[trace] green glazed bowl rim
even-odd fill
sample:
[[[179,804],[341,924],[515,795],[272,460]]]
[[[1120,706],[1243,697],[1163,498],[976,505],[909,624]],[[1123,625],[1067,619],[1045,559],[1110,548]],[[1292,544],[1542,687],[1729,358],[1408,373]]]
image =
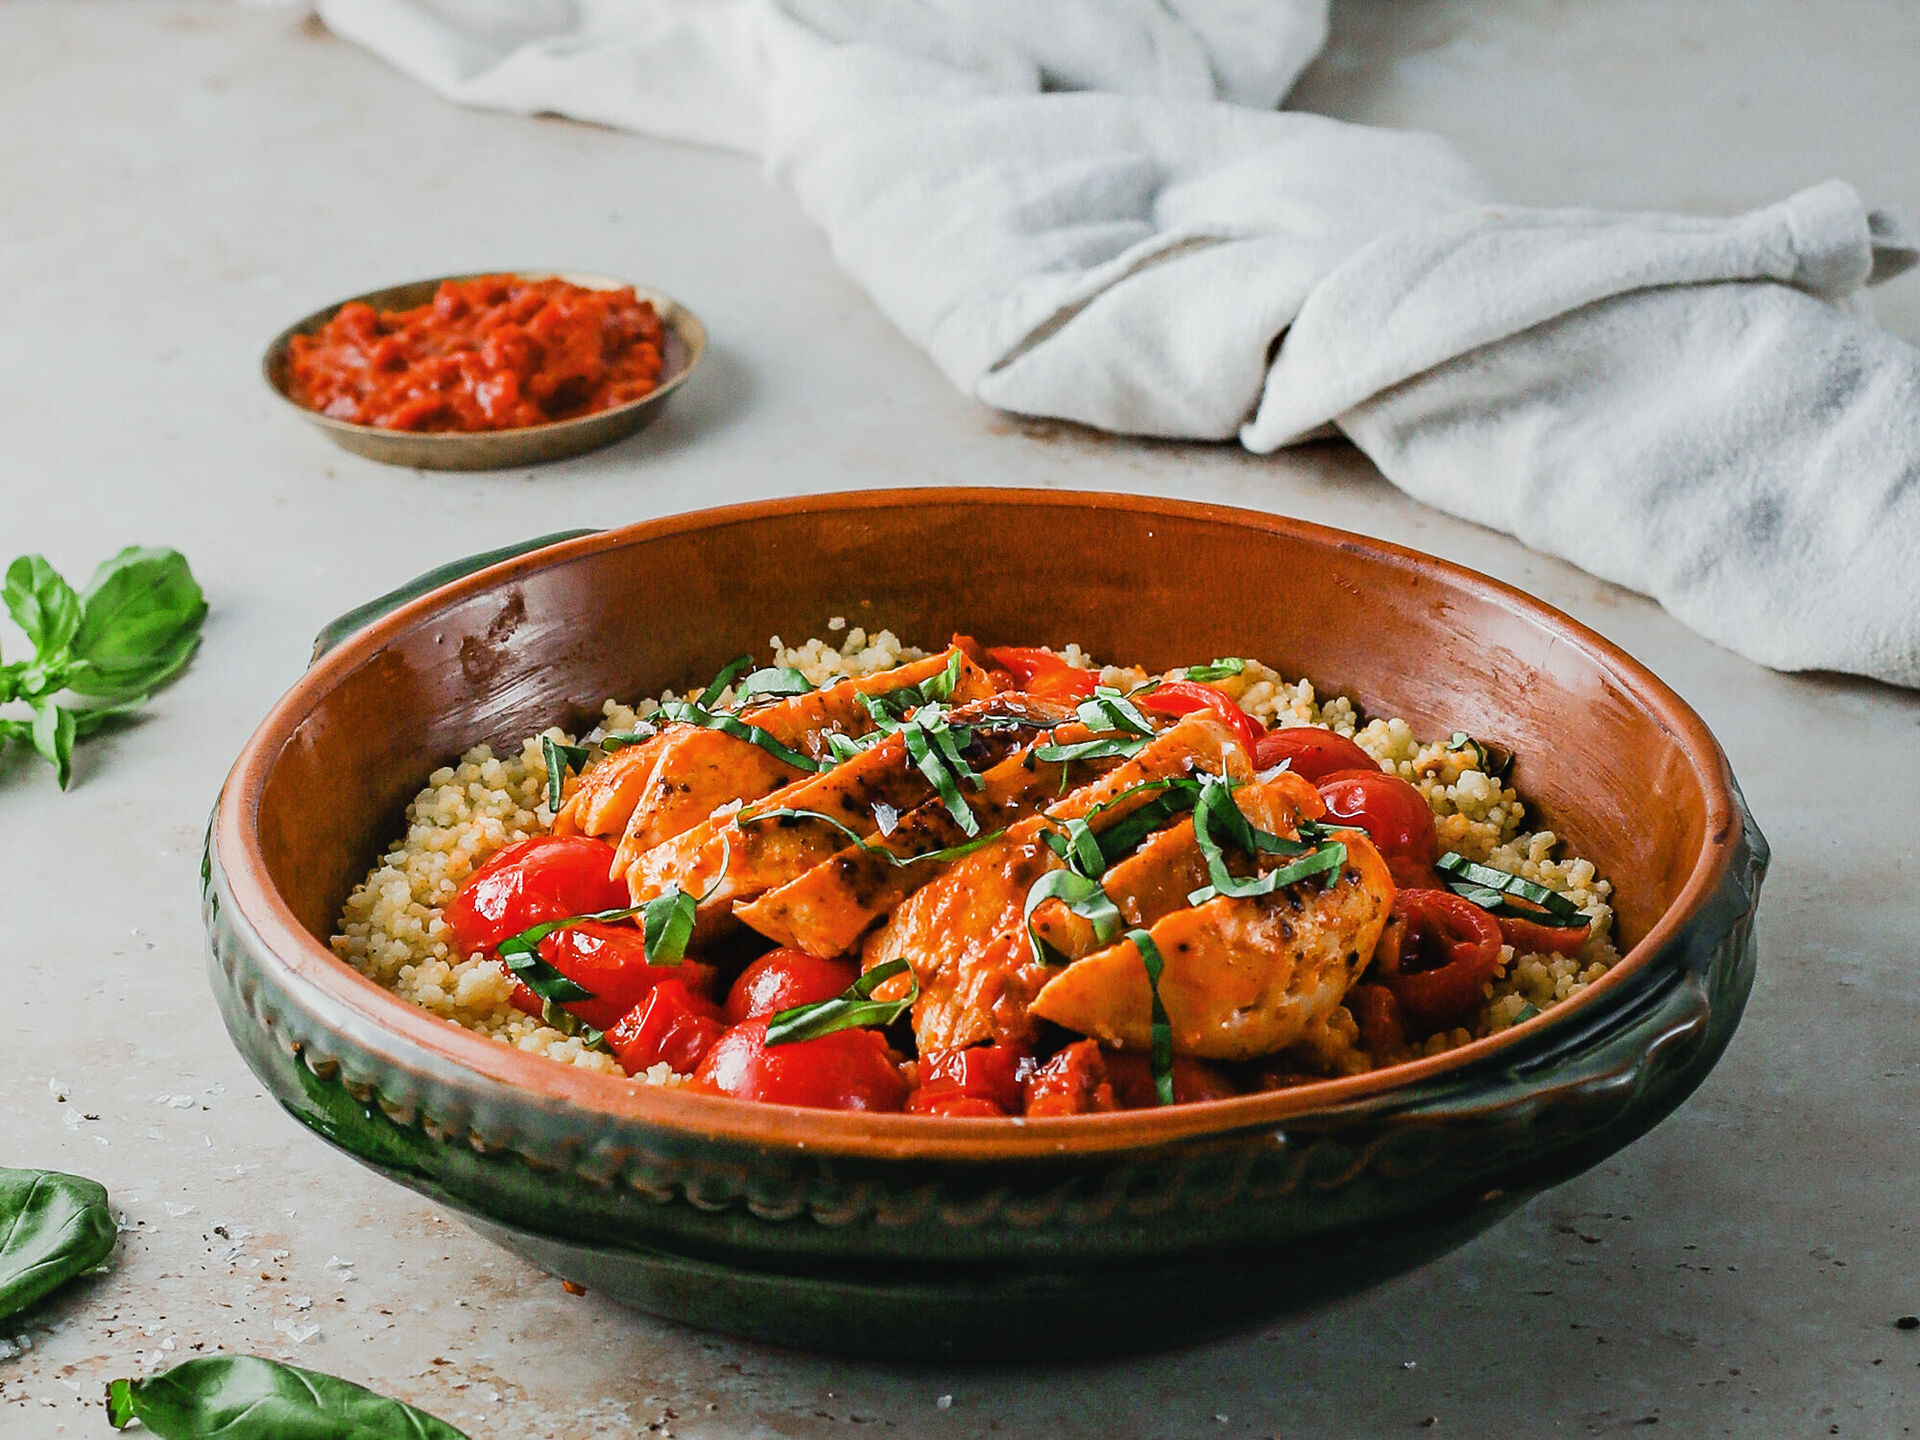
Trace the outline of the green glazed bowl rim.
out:
[[[1397,1090],[1417,1096],[1467,1073],[1525,1068],[1531,1082],[1551,1084],[1555,1040],[1582,1035],[1688,959],[1690,928],[1709,916],[1749,838],[1757,844],[1723,751],[1704,722],[1674,691],[1618,647],[1557,609],[1491,577],[1410,549],[1289,517],[1202,503],[1098,492],[964,487],[865,491],[789,498],[686,513],[565,539],[495,563],[404,602],[328,648],[270,710],[238,756],[218,799],[208,839],[232,922],[321,1013],[351,1024],[355,1038],[388,1064],[510,1088],[541,1108],[554,1105],[639,1122],[686,1138],[853,1157],[982,1161],[1106,1155],[1301,1122],[1311,1116],[1394,1103]],[[1529,619],[1606,670],[1677,741],[1700,781],[1708,805],[1701,850],[1674,902],[1603,978],[1536,1018],[1454,1050],[1359,1075],[1205,1103],[1070,1117],[980,1119],[838,1112],[741,1101],[651,1086],[554,1063],[457,1026],[397,996],[340,960],[302,925],[271,883],[257,829],[259,798],[272,767],[323,694],[378,653],[390,638],[442,610],[545,569],[653,537],[750,524],[766,516],[853,512],[886,506],[1010,501],[1066,509],[1091,505],[1268,530],[1395,567],[1411,567]]]

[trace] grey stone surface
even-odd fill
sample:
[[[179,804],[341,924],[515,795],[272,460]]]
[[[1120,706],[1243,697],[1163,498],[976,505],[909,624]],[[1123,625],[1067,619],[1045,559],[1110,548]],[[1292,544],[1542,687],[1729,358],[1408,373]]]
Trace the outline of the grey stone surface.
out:
[[[835,269],[819,237],[749,161],[564,123],[459,112],[285,10],[179,4],[0,5],[0,490],[6,555],[39,549],[72,575],[132,540],[184,548],[213,601],[202,657],[138,726],[88,747],[69,795],[17,752],[0,765],[0,1163],[77,1169],[109,1184],[127,1226],[114,1267],[10,1326],[0,1357],[0,1437],[103,1434],[102,1382],[222,1347],[285,1357],[415,1399],[482,1437],[926,1436],[1903,1435],[1920,1415],[1920,1336],[1892,1322],[1918,1310],[1916,851],[1920,846],[1920,698],[1862,682],[1770,675],[1691,636],[1645,601],[1402,499],[1351,450],[1331,444],[1261,460],[1224,448],[1129,443],[995,416],[954,393]],[[439,561],[561,526],[604,525],[754,496],[871,485],[992,482],[1171,493],[1294,512],[1431,550],[1527,587],[1609,634],[1674,684],[1719,732],[1777,854],[1761,922],[1762,970],[1743,1031],[1707,1086],[1653,1135],[1441,1264],[1310,1318],[1205,1348],[1109,1365],[991,1370],[865,1366],[789,1355],[672,1329],[561,1287],[307,1136],[263,1097],[226,1042],[203,981],[195,874],[204,816],[242,738],[300,669],[312,631],[335,614]],[[1337,0],[1336,40],[1300,99],[1335,114],[1450,133],[1519,200],[1736,210],[1831,174],[1920,210],[1920,11],[1893,0],[1625,0],[1604,6],[1522,0]],[[587,266],[658,283],[699,310],[717,338],[711,366],[659,426],[607,454],[537,472],[465,477],[389,470],[343,454],[276,409],[254,371],[259,348],[289,318],[363,287],[466,267]],[[1882,292],[1882,315],[1920,339],[1920,275]]]

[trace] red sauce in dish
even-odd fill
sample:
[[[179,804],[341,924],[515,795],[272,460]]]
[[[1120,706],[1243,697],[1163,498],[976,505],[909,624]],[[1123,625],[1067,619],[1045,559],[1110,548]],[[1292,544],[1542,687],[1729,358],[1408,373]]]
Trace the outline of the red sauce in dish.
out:
[[[316,335],[293,337],[288,368],[288,393],[300,405],[338,419],[395,430],[465,432],[513,429],[587,415],[645,396],[660,383],[664,328],[651,302],[639,300],[632,289],[593,290],[559,280],[495,275],[441,283],[431,303],[405,311],[379,311],[359,301],[345,305]]]

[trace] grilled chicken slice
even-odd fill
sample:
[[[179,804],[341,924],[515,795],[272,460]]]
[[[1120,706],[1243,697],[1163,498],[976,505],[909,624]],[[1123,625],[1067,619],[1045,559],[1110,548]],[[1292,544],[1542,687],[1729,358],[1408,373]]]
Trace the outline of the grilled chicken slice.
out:
[[[911,895],[865,943],[863,953],[866,968],[900,956],[910,961],[922,990],[914,1011],[914,1029],[922,1050],[963,1046],[989,1039],[1025,1041],[1033,1032],[1027,1004],[1057,970],[1032,961],[1023,919],[1026,893],[1038,876],[1059,863],[1043,840],[1049,822],[1086,817],[1098,805],[1145,781],[1205,771],[1247,779],[1250,763],[1225,724],[1205,711],[1182,718],[1129,760],[1058,801],[1043,814],[1016,823],[1003,838],[958,861]],[[1146,793],[1103,812],[1089,822],[1098,831],[1154,798]]]
[[[1370,959],[1394,900],[1394,887],[1380,854],[1360,831],[1342,831],[1349,861],[1330,886],[1310,880],[1266,896],[1245,899],[1221,897],[1169,914],[1147,929],[1165,964],[1158,989],[1171,1026],[1174,1053],[1212,1060],[1246,1061],[1287,1048],[1325,1023]],[[1058,971],[1031,1002],[1031,1013],[1109,1045],[1142,1051],[1150,1046],[1151,994],[1143,959],[1132,941],[1123,939]]]
[[[585,771],[553,820],[553,833],[598,836],[622,832],[640,796],[652,776],[668,736],[659,733],[639,744],[612,751]]]
[[[671,725],[662,732],[656,762],[645,783],[634,792],[631,813],[618,821],[625,829],[610,873],[619,878],[641,853],[696,826],[729,802],[756,800],[808,773],[782,762],[756,744],[721,732],[688,725]],[[956,705],[994,693],[984,671],[956,645],[938,655],[805,694],[749,708],[738,718],[765,731],[781,744],[819,761],[830,754],[825,737],[831,731],[858,737],[873,729],[873,719],[859,702],[862,695],[884,695],[940,675],[955,656],[960,656],[960,674],[947,703]],[[604,820],[614,820],[619,807],[607,805]]]
[[[904,734],[896,732],[828,771],[804,777],[739,810],[726,810],[638,856],[625,876],[636,902],[663,892],[669,885],[707,896],[699,917],[709,928],[730,914],[736,902],[748,901],[807,872],[846,845],[846,835],[833,821],[867,838],[877,833],[877,807],[910,812],[927,802],[947,814],[932,784],[911,759]],[[1056,704],[1019,695],[1005,695],[971,702],[948,711],[948,723],[972,728],[971,742],[960,753],[977,772],[1028,746],[1042,727],[1058,722],[1063,713]],[[980,809],[983,792],[962,786],[971,808]],[[975,815],[982,834],[997,823],[989,813]],[[808,811],[810,815],[770,815],[777,810]]]
[[[1189,815],[1150,836],[1137,851],[1115,863],[1101,878],[1102,885],[1129,927],[1147,926],[1187,904],[1187,895],[1208,883],[1208,871]],[[1311,783],[1287,770],[1266,781],[1240,786],[1234,791],[1234,801],[1255,827],[1275,835],[1294,836],[1299,819],[1325,815],[1325,804]],[[1036,909],[1030,922],[1041,941],[1071,961],[1101,948],[1092,923],[1057,900],[1048,900]]]

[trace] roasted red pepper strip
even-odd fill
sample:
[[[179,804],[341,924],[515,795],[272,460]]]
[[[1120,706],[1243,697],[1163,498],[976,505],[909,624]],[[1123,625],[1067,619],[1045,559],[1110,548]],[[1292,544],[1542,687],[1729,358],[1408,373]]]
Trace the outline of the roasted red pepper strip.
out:
[[[1075,668],[1051,650],[1033,647],[993,647],[987,652],[993,661],[1012,675],[1019,688],[1027,693],[1062,700],[1078,700],[1090,697],[1099,681],[1096,672]]]
[[[1425,1035],[1459,1025],[1483,999],[1483,988],[1497,973],[1502,937],[1492,915],[1449,891],[1430,889],[1401,889],[1395,899],[1393,918],[1375,954],[1377,979],[1390,990],[1410,1031]]]
[[[1253,759],[1264,731],[1226,692],[1208,684],[1183,680],[1164,682],[1133,697],[1138,707],[1158,713],[1175,716],[1190,714],[1203,708],[1212,710],[1233,729],[1249,759]]]

